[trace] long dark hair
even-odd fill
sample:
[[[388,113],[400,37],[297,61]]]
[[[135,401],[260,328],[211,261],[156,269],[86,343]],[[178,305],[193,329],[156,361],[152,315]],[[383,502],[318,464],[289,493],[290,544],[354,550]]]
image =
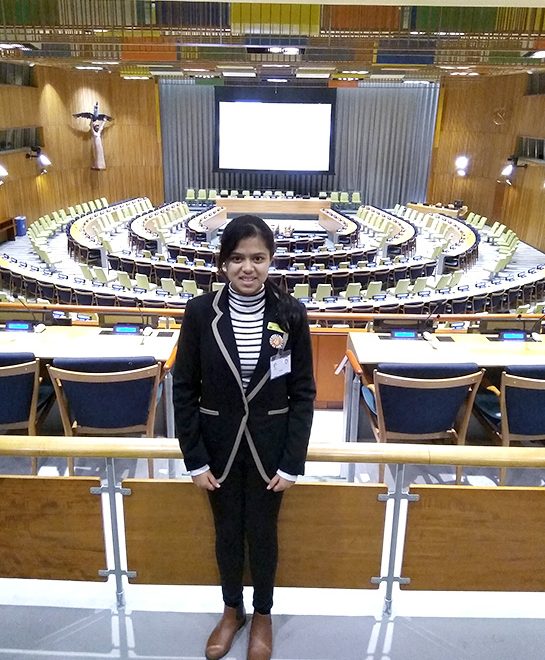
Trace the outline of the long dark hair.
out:
[[[222,234],[220,249],[217,259],[218,272],[223,272],[223,268],[238,245],[244,239],[256,237],[262,240],[272,258],[275,251],[274,234],[265,221],[260,217],[252,215],[243,215],[235,218],[228,223]],[[268,278],[265,283],[266,291],[275,296],[278,300],[277,314],[280,327],[287,332],[291,331],[297,321],[305,317],[305,310],[302,304],[293,297],[285,292]]]

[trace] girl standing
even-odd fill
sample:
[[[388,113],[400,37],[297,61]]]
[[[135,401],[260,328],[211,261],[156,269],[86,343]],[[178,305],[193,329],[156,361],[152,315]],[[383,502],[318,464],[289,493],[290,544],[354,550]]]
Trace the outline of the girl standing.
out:
[[[315,392],[310,337],[304,306],[268,280],[268,272],[275,249],[273,233],[262,219],[247,214],[230,221],[222,235],[218,267],[229,282],[222,290],[193,298],[187,305],[180,337],[174,376],[174,401],[177,431],[186,465],[196,486],[208,490],[216,530],[216,552],[224,603],[224,614],[207,641],[206,659],[216,660],[227,654],[237,632],[246,622],[242,593],[245,539],[248,543],[250,567],[253,585],[253,613],[247,660],[269,660],[272,652],[271,612],[277,559],[277,522],[283,491],[291,487],[303,471],[312,421]]]

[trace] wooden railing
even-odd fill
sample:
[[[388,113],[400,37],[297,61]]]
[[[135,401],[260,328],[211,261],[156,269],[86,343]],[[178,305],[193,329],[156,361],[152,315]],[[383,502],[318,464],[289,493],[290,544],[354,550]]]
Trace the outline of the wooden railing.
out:
[[[277,576],[277,586],[370,589],[385,581],[385,611],[390,613],[394,583],[408,589],[545,591],[545,577],[541,568],[544,542],[545,488],[424,485],[403,486],[406,464],[520,467],[545,468],[545,449],[352,443],[310,448],[309,461],[380,463],[396,464],[393,488],[384,484],[334,483],[300,483],[286,493],[279,521],[280,561]],[[0,577],[99,581],[114,575],[118,606],[124,606],[124,579],[140,584],[218,584],[212,517],[206,494],[187,479],[116,479],[115,459],[139,458],[178,459],[182,457],[175,438],[69,438],[54,436],[4,436],[0,436],[0,455],[37,456],[106,457],[104,479],[84,477],[0,476]],[[108,567],[102,507],[109,507],[113,559]],[[387,501],[393,502],[393,516],[385,516]],[[381,575],[384,554],[388,554],[387,571]],[[407,513],[402,513],[401,500],[408,499]],[[405,539],[397,538],[405,522]],[[127,553],[127,570],[121,559]],[[95,497],[106,491],[107,498]],[[124,495],[120,508],[118,494]]]
[[[530,468],[545,468],[545,448],[519,447],[429,445],[392,443],[383,444],[367,443],[345,443],[310,447],[307,458],[310,462],[373,463],[436,465],[465,465],[491,467]],[[0,435],[0,455],[52,457],[64,456],[81,457],[183,459],[177,439],[173,438],[81,437]]]

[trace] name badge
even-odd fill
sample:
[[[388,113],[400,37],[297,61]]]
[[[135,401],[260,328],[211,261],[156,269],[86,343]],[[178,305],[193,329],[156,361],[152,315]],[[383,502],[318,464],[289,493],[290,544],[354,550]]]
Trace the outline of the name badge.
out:
[[[270,362],[270,375],[271,380],[287,374],[291,373],[291,351],[283,351],[271,357]]]

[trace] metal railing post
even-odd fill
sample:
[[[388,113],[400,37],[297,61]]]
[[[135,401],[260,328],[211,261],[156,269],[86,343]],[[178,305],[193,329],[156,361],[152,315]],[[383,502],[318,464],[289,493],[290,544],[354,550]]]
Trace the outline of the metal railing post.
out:
[[[98,571],[101,576],[115,575],[116,589],[116,601],[118,609],[125,607],[125,598],[123,580],[124,576],[131,577],[135,577],[137,572],[125,570],[122,566],[119,529],[120,521],[118,511],[116,497],[117,493],[124,495],[130,495],[132,490],[121,487],[120,483],[117,483],[115,473],[114,458],[106,458],[106,476],[102,485],[98,488],[92,488],[91,493],[98,494],[107,493],[109,507],[113,557],[113,567]]]
[[[395,575],[395,570],[398,551],[398,544],[401,513],[401,504],[402,500],[413,501],[418,501],[419,496],[409,494],[408,491],[403,489],[403,485],[405,470],[405,465],[399,464],[395,466],[394,481],[394,489],[386,494],[378,496],[379,501],[386,502],[393,499],[393,506],[390,541],[387,575],[379,577],[372,578],[372,582],[375,584],[382,582],[386,582],[386,592],[384,602],[384,614],[391,615],[393,586],[395,582],[402,584],[408,584],[410,579]]]

